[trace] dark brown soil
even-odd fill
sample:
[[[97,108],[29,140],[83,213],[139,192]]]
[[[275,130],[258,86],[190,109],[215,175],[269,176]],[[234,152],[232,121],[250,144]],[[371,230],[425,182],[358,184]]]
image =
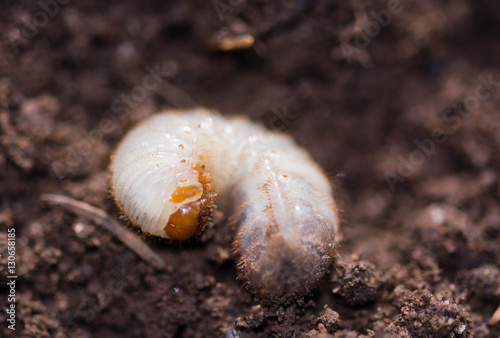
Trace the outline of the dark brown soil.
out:
[[[488,324],[500,301],[500,217],[498,173],[500,166],[500,71],[500,3],[494,0],[420,1],[401,0],[399,7],[386,0],[321,1],[303,0],[280,1],[62,1],[22,1],[5,0],[0,3],[0,246],[2,269],[0,291],[6,295],[7,228],[16,228],[16,332],[9,330],[5,310],[0,313],[0,336],[59,337],[247,337],[332,335],[336,337],[499,337],[500,324]],[[231,257],[231,232],[222,224],[216,225],[197,239],[183,244],[143,237],[168,264],[168,271],[156,271],[98,225],[57,208],[44,208],[39,201],[41,193],[57,193],[90,203],[119,218],[106,186],[108,158],[123,135],[136,122],[162,108],[189,107],[196,105],[211,107],[227,115],[242,114],[269,127],[290,133],[328,172],[344,211],[343,236],[335,263],[314,294],[286,307],[260,305],[237,279],[235,258]],[[222,37],[224,33],[240,30],[256,38],[252,48],[221,51],[223,43],[235,43],[237,36]],[[157,82],[145,91],[142,81],[154,70]],[[393,10],[390,22],[383,16],[373,16],[383,10]],[[7,309],[7,297],[1,296],[0,308]]]

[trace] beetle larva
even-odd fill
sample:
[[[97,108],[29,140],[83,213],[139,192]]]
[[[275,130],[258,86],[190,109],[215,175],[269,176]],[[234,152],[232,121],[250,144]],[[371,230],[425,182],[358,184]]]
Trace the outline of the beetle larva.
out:
[[[200,232],[216,199],[218,207],[235,223],[236,236],[234,247],[239,256],[239,268],[242,276],[264,301],[287,303],[310,292],[328,268],[334,250],[338,227],[337,209],[328,180],[306,151],[301,148],[287,135],[269,131],[243,118],[225,118],[201,108],[188,111],[170,111],[151,116],[128,133],[113,156],[111,166],[111,188],[117,203],[133,223],[147,233],[171,239],[184,240]]]

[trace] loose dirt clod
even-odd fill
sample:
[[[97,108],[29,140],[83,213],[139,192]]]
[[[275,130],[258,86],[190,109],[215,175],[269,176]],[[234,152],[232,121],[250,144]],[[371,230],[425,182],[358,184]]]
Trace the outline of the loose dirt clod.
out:
[[[382,281],[374,265],[368,262],[363,261],[352,264],[347,264],[340,273],[339,285],[333,289],[333,293],[338,295],[343,298],[345,302],[351,306],[360,306],[375,301],[379,294],[379,289],[382,283]]]

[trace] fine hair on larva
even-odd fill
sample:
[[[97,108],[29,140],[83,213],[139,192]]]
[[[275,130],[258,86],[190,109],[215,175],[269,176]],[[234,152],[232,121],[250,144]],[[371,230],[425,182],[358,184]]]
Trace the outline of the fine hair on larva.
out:
[[[286,134],[270,131],[242,117],[228,118],[201,108],[191,110],[162,112],[151,116],[140,123],[125,136],[112,157],[110,169],[110,186],[116,202],[132,223],[146,233],[170,239],[185,240],[201,232],[216,205],[234,225],[235,234],[234,249],[237,254],[240,275],[264,302],[288,303],[311,292],[330,265],[338,236],[338,211],[328,179],[306,151],[300,147]]]

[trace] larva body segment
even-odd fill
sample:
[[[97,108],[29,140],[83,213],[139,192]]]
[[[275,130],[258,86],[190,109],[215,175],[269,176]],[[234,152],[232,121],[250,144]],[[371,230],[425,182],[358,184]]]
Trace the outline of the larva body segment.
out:
[[[130,132],[115,153],[111,167],[111,186],[118,204],[134,223],[144,231],[161,237],[172,238],[164,227],[184,206],[198,203],[205,212],[212,202],[214,192],[218,195],[216,203],[234,222],[236,233],[234,247],[239,256],[239,267],[241,275],[264,300],[286,303],[310,292],[328,268],[337,238],[338,224],[337,210],[328,180],[306,151],[296,145],[289,136],[269,131],[242,118],[227,119],[199,108],[188,112],[168,112],[152,116]]]
[[[129,218],[133,224],[141,227],[142,231],[157,236],[182,240],[189,238],[199,230],[198,215],[196,215],[196,224],[177,227],[182,230],[178,234],[166,232],[171,217],[178,211],[184,214],[181,207],[198,201],[203,203],[193,209],[202,209],[209,206],[210,198],[206,198],[202,201],[205,188],[199,177],[204,174],[200,171],[199,160],[201,154],[197,143],[199,138],[192,134],[194,130],[181,118],[163,114],[159,114],[145,121],[129,132],[116,151],[112,160],[110,181],[113,194],[117,203]]]

